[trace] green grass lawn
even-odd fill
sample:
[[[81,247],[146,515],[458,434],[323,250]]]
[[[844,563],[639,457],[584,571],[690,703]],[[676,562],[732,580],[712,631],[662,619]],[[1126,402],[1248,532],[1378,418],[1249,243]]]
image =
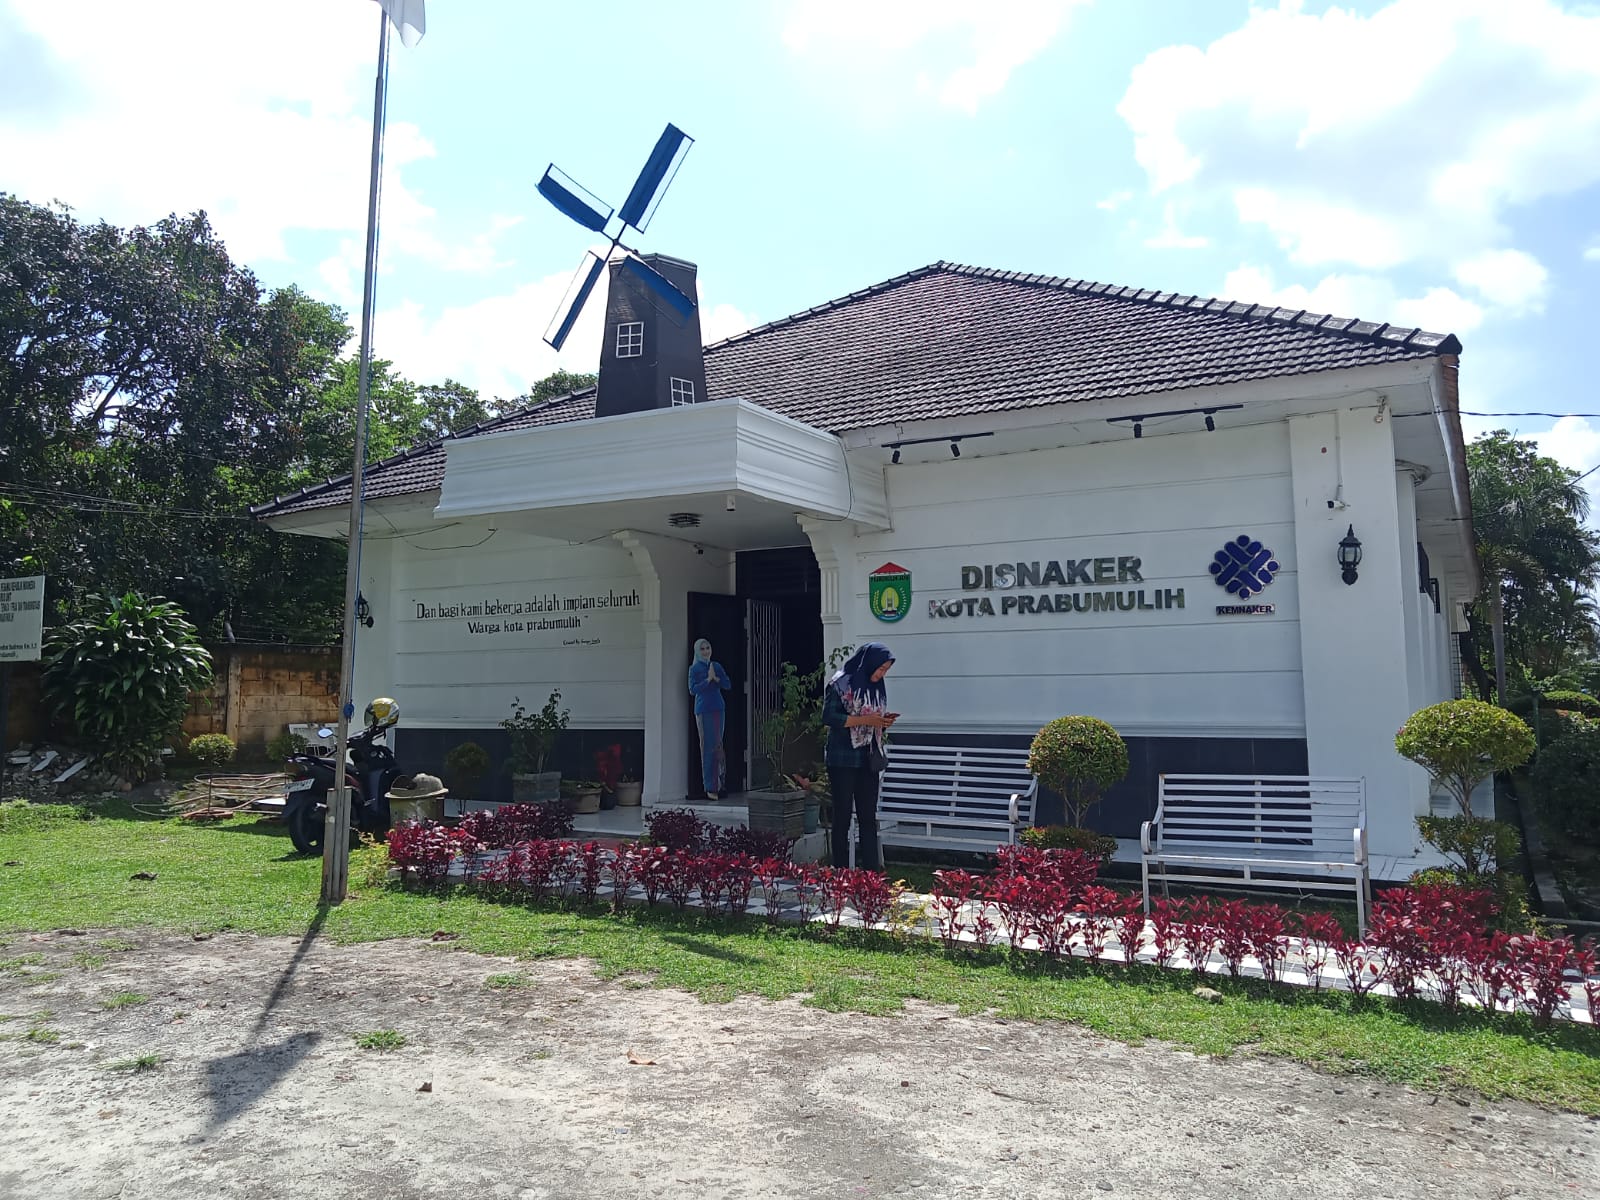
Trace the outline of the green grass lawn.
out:
[[[831,1010],[890,1015],[910,998],[1008,1018],[1070,1021],[1129,1043],[1155,1039],[1213,1056],[1243,1052],[1294,1059],[1331,1072],[1354,1073],[1426,1088],[1463,1088],[1493,1098],[1514,1098],[1600,1115],[1600,1030],[1561,1024],[1542,1032],[1525,1020],[1448,1014],[1433,1004],[1353,1003],[1347,996],[1208,979],[1226,998],[1219,1005],[1198,1000],[1188,974],[1075,963],[1052,969],[996,951],[950,957],[934,945],[896,942],[883,935],[836,935],[637,908],[620,917],[601,911],[494,904],[469,895],[424,895],[362,881],[363,864],[352,864],[353,898],[333,909],[319,910],[320,861],[295,855],[281,826],[245,818],[202,828],[110,808],[86,821],[63,809],[0,805],[0,861],[18,864],[0,867],[0,932],[77,928],[244,932],[297,936],[318,925],[320,936],[342,942],[429,936],[442,930],[458,935],[456,946],[489,954],[591,960],[604,977],[621,975],[691,992],[712,1003],[747,993],[772,998],[803,994],[807,1003]],[[112,937],[99,943],[110,954],[121,945]]]

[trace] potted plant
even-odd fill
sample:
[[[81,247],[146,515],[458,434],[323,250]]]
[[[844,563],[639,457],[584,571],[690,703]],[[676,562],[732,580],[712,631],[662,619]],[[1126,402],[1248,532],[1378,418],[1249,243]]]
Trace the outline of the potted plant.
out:
[[[578,814],[590,814],[600,811],[603,786],[599,781],[583,780],[561,779],[559,785],[561,798],[568,803],[571,811]]]
[[[761,731],[764,756],[770,769],[768,788],[749,793],[749,828],[796,837],[817,830],[825,786],[819,791],[821,772],[816,766],[826,733],[822,723],[823,685],[853,650],[849,647],[837,648],[827,661],[803,676],[792,663],[783,663],[780,685],[781,703],[777,711],[764,722]]]
[[[615,808],[618,804],[617,790],[622,772],[621,757],[622,751],[619,743],[615,743],[594,753],[595,772],[603,788],[600,800],[600,806],[603,811]]]
[[[617,805],[621,807],[640,807],[642,796],[642,782],[636,778],[631,767],[625,764],[616,786]]]
[[[445,759],[445,768],[453,789],[462,802],[475,800],[476,785],[488,771],[490,760],[487,752],[479,743],[468,741],[457,745],[448,752]]]
[[[518,698],[514,698],[512,715],[499,723],[510,734],[511,750],[510,764],[513,782],[513,799],[518,803],[540,803],[561,799],[561,779],[559,771],[546,771],[546,765],[560,735],[567,727],[571,711],[559,707],[560,689],[553,689],[543,708],[536,712],[528,712]]]

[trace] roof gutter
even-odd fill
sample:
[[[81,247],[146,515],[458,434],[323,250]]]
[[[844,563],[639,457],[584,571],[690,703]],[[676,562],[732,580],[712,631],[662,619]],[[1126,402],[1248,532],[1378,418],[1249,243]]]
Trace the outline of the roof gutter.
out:
[[[1464,436],[1460,420],[1459,403],[1459,355],[1442,353],[1435,361],[1432,382],[1436,416],[1449,470],[1453,503],[1457,519],[1456,525],[1464,559],[1468,563],[1470,590],[1475,598],[1483,584],[1482,569],[1477,550]]]

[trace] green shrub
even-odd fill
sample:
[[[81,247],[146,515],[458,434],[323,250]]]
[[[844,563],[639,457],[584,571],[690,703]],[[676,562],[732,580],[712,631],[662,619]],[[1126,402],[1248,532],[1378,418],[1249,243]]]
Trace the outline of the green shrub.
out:
[[[1398,753],[1428,769],[1435,781],[1450,791],[1464,815],[1471,816],[1471,792],[1486,778],[1526,763],[1535,750],[1534,734],[1526,722],[1504,709],[1475,700],[1454,700],[1430,706],[1413,714],[1397,734],[1395,743]]]
[[[560,734],[569,726],[570,710],[560,708],[560,689],[553,689],[542,709],[531,713],[526,710],[518,698],[514,697],[512,715],[498,723],[509,732],[511,746],[510,767],[515,774],[538,774],[544,772],[547,759],[555,747]]]
[[[1553,832],[1563,837],[1590,843],[1600,841],[1600,723],[1578,719],[1569,721],[1567,730],[1544,747],[1532,774],[1533,804]]]
[[[1081,827],[1085,815],[1099,800],[1103,791],[1126,777],[1130,767],[1126,744],[1114,728],[1104,721],[1089,716],[1075,715],[1056,719],[1040,730],[1031,744],[1028,762],[1029,770],[1047,787],[1061,795],[1065,802],[1069,826]]]
[[[219,767],[233,760],[236,753],[236,747],[232,739],[224,734],[202,734],[191,739],[187,748],[188,753],[197,762],[208,767]]]
[[[1600,718],[1600,700],[1583,692],[1568,690],[1553,690],[1543,694],[1540,700],[1541,708],[1559,711],[1572,712],[1589,719]]]
[[[282,762],[294,755],[304,752],[309,745],[309,741],[302,735],[286,730],[266,742],[266,751],[269,761]]]
[[[1117,839],[1087,829],[1060,825],[1029,827],[1021,831],[1020,838],[1024,845],[1038,849],[1068,849],[1081,850],[1100,859],[1102,868],[1109,864],[1117,848]]]
[[[1464,871],[1473,876],[1485,876],[1504,869],[1520,850],[1520,839],[1515,828],[1506,823],[1463,815],[1454,815],[1449,817],[1424,816],[1417,818],[1417,825],[1424,839],[1455,860]]]
[[[118,775],[137,780],[147,777],[165,745],[177,734],[188,707],[190,692],[208,684],[212,678],[211,656],[196,640],[196,631],[175,604],[130,592],[118,598],[87,597],[77,618],[53,630],[47,643],[42,680],[46,693],[58,712],[72,723],[84,744]]]
[[[490,763],[488,752],[479,744],[469,741],[456,745],[445,757],[445,767],[454,787],[465,798],[469,798],[477,782],[487,773]]]

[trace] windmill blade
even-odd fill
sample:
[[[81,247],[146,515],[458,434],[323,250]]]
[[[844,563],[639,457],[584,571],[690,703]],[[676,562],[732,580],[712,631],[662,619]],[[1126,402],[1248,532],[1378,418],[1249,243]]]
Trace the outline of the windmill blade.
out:
[[[662,301],[684,319],[690,317],[696,309],[696,301],[681,290],[667,277],[630,253],[623,258],[623,264]]]
[[[611,209],[551,164],[537,185],[537,190],[557,209],[581,225],[595,232],[602,233],[613,214]]]
[[[605,266],[605,260],[593,251],[587,251],[543,340],[559,351],[571,332],[583,307],[594,288]]]
[[[694,140],[669,122],[652,151],[618,214],[625,223],[642,232],[646,229],[660,199],[664,195]]]

